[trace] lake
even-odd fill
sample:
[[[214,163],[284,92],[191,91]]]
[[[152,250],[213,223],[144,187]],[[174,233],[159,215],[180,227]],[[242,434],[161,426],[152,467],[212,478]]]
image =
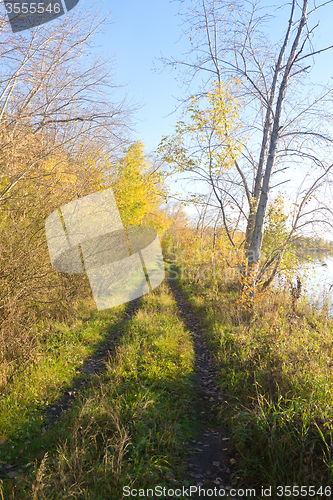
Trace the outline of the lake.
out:
[[[303,294],[307,296],[312,304],[320,308],[324,304],[325,299],[329,299],[330,313],[333,313],[333,253],[317,252],[308,253],[312,259],[312,263],[306,262],[305,256],[299,255],[301,262],[299,268],[299,274],[301,277],[303,283],[305,282]]]

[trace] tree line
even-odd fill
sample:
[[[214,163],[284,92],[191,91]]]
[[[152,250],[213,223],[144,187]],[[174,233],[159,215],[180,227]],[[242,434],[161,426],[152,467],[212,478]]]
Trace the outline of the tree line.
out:
[[[7,383],[17,372],[36,359],[38,347],[37,337],[48,331],[50,321],[74,321],[76,308],[83,299],[92,296],[85,275],[65,275],[52,270],[49,258],[44,225],[49,214],[69,201],[112,186],[124,224],[149,224],[160,230],[165,224],[165,218],[159,210],[163,190],[159,164],[145,154],[143,144],[131,141],[132,109],[125,100],[117,102],[113,94],[116,84],[112,62],[105,60],[98,55],[93,45],[94,36],[103,29],[103,20],[91,9],[87,11],[76,9],[73,13],[47,24],[13,36],[5,16],[0,23],[0,211],[0,252],[1,260],[0,283],[0,386],[4,389]]]

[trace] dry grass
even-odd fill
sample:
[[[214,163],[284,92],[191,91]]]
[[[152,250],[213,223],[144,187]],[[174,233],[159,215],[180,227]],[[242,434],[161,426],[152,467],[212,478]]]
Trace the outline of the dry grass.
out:
[[[228,419],[233,429],[233,443],[238,453],[240,470],[234,479],[249,484],[329,484],[333,480],[332,431],[333,411],[332,407],[333,389],[333,320],[327,316],[327,310],[314,311],[303,298],[296,308],[289,289],[269,291],[254,303],[250,312],[239,299],[240,293],[237,285],[202,282],[181,281],[180,285],[194,305],[201,318],[220,369],[220,384],[225,393],[229,404],[221,409],[221,416]]]
[[[19,500],[35,498],[43,500],[90,499],[121,498],[123,486],[130,484],[137,488],[150,486],[154,484],[173,484],[173,478],[183,479],[186,450],[184,444],[194,433],[191,405],[193,390],[192,378],[194,355],[191,339],[178,315],[176,305],[167,287],[162,284],[157,290],[141,299],[141,306],[134,318],[117,325],[123,332],[114,356],[110,358],[105,373],[92,378],[88,389],[78,397],[73,409],[55,426],[46,432],[18,458],[21,463],[25,461],[36,463],[35,471],[17,480],[14,488],[10,481],[6,481],[5,494]],[[104,322],[112,310],[104,312]],[[9,449],[14,440],[7,443]]]

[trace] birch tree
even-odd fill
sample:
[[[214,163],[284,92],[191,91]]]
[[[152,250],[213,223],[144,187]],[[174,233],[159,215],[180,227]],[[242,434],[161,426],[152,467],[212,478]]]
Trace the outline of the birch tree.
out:
[[[232,187],[239,186],[238,196],[225,181],[224,164],[221,165],[221,175],[207,178],[214,191],[229,239],[234,244],[228,220],[228,207],[238,212],[245,236],[244,244],[247,254],[247,265],[253,275],[254,284],[264,280],[266,285],[270,283],[278,269],[284,252],[297,232],[308,225],[327,231],[332,228],[332,212],[330,204],[332,173],[332,144],[333,138],[331,126],[333,116],[332,95],[333,87],[331,81],[324,85],[316,83],[313,69],[318,58],[331,63],[333,40],[325,45],[320,44],[320,20],[332,14],[332,1],[293,0],[277,9],[260,0],[200,0],[184,1],[180,2],[185,11],[187,29],[184,34],[191,40],[191,49],[185,60],[164,59],[165,63],[182,69],[182,79],[190,89],[194,82],[197,90],[197,99],[206,98],[208,92],[207,85],[212,79],[222,88],[236,79],[238,83],[237,98],[241,100],[240,120],[243,126],[242,137],[236,137],[237,150],[241,153],[233,158],[233,176]],[[278,194],[278,190],[285,189],[289,200],[287,208],[291,210],[288,235],[269,257],[264,260],[261,250],[265,226],[265,220],[270,199]],[[271,40],[270,32],[272,28],[279,33],[279,41]]]

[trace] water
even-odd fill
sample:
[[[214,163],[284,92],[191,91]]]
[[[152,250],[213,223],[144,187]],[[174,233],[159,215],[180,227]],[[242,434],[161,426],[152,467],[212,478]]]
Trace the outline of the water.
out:
[[[307,296],[311,303],[319,308],[320,308],[324,305],[325,301],[328,301],[331,316],[333,313],[333,255],[316,252],[311,254],[312,262],[305,262],[305,258],[300,257],[301,262],[298,271],[303,284],[303,295]]]

